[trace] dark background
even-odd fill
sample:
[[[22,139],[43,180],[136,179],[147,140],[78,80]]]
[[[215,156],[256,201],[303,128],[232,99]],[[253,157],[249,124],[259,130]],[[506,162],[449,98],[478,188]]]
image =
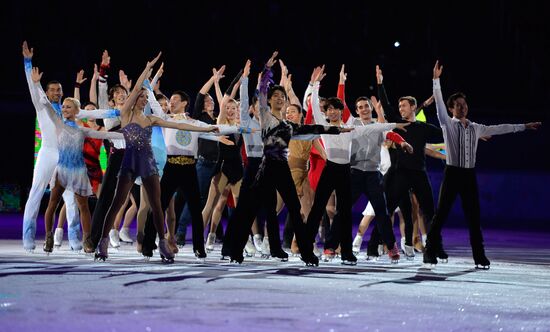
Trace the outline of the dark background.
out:
[[[340,66],[345,62],[347,75],[347,102],[351,105],[358,96],[375,94],[375,64],[383,66],[386,89],[393,100],[403,95],[415,95],[420,102],[431,95],[432,68],[437,58],[444,66],[442,81],[444,97],[460,89],[467,94],[472,121],[490,124],[547,121],[549,105],[550,5],[544,1],[485,1],[475,2],[453,1],[318,1],[314,2],[288,1],[166,1],[138,0],[130,2],[102,1],[11,1],[2,4],[0,28],[3,47],[0,68],[4,79],[0,81],[0,131],[3,143],[0,182],[20,185],[24,193],[30,185],[32,177],[34,111],[25,81],[20,44],[26,39],[36,52],[32,62],[44,72],[43,83],[55,79],[63,83],[65,96],[71,96],[76,72],[83,68],[91,78],[93,63],[100,63],[102,50],[109,50],[111,57],[110,84],[118,83],[118,69],[124,69],[131,79],[135,79],[148,61],[161,49],[166,72],[161,81],[161,90],[168,94],[177,89],[184,89],[193,98],[210,75],[212,66],[227,65],[226,77],[222,83],[223,89],[249,58],[253,61],[252,85],[255,81],[256,74],[273,50],[277,50],[293,75],[294,88],[301,99],[314,65],[326,64],[328,75],[323,82],[321,96],[335,96]],[[548,184],[550,140],[547,128],[538,131],[498,137],[480,145],[478,152],[478,169],[485,174],[500,174],[504,180],[531,179],[520,183],[527,196],[518,196],[512,201],[520,208],[527,199],[543,207],[548,201],[545,189]],[[532,218],[549,220],[548,213],[524,209]],[[442,168],[442,163],[430,161],[430,169],[437,176]],[[436,123],[435,107],[427,114],[430,122]],[[88,81],[82,88],[82,100],[87,100]],[[509,192],[495,194],[515,195],[511,187]],[[440,185],[433,182],[435,194]],[[396,40],[401,46],[393,47]]]

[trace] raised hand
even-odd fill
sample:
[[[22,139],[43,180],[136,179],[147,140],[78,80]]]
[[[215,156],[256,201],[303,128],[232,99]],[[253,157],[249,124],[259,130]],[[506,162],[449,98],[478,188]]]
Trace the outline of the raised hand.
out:
[[[433,79],[438,79],[441,75],[443,68],[443,66],[440,66],[438,60],[437,60],[434,67],[433,72]]]
[[[528,130],[536,130],[540,127],[542,126],[542,122],[530,122],[532,123],[527,123],[525,124],[525,128]]]
[[[434,101],[435,100],[433,95],[431,96],[427,99],[427,100],[422,103],[420,108],[425,108],[432,104]]]
[[[163,65],[164,67],[164,63],[162,62],[160,66],[155,75],[155,78],[156,76],[158,80],[159,79],[162,77],[164,70]]]
[[[248,77],[250,73],[251,63],[252,62],[248,59],[245,64],[242,75],[242,77]]]
[[[344,84],[347,78],[347,73],[345,73],[345,64],[342,64],[342,66],[339,75],[339,84]]]
[[[272,55],[268,61],[267,60],[266,66],[270,68],[278,61],[274,58],[276,58],[278,54],[278,51],[274,51]]]
[[[214,82],[219,82],[219,80],[225,77],[223,74],[225,70],[226,66],[224,65],[218,69],[212,68],[213,78],[214,78]]]
[[[410,154],[414,153],[413,152],[413,148],[410,144],[406,142],[402,142],[400,145],[403,150]]]
[[[315,68],[311,76],[311,78],[313,83],[318,82],[319,82],[327,75],[324,73],[325,65],[324,65],[320,67],[319,66]]]
[[[76,82],[77,84],[81,84],[87,80],[88,79],[84,77],[84,73],[85,73],[83,69],[82,69],[77,73],[76,78]]]
[[[101,66],[106,67],[108,67],[110,64],[110,58],[109,54],[107,50],[104,50],[102,54]]]
[[[132,81],[130,80],[128,80],[128,78],[124,71],[123,70],[119,70],[119,81],[121,85],[125,87],[129,92],[132,86]]]
[[[158,94],[160,93],[160,80],[161,79],[157,80],[155,85],[153,89],[154,92]]]
[[[43,73],[40,72],[38,67],[33,67],[32,70],[31,74],[31,78],[34,83],[39,83],[43,74]]]
[[[34,48],[31,47],[30,51],[29,48],[29,44],[28,46],[26,39],[23,43],[22,49],[23,51],[23,58],[28,59],[32,59],[32,57],[34,53]]]
[[[407,123],[396,123],[396,129],[401,130],[405,132],[408,131],[404,128],[412,123],[408,122],[405,122]]]
[[[94,68],[93,72],[92,81],[96,81],[98,80],[100,75],[97,64],[94,64]]]
[[[152,60],[147,62],[146,67],[148,68],[152,68],[160,58],[160,57],[162,53],[163,52],[159,52],[157,56],[153,59]]]
[[[383,84],[383,76],[382,71],[379,66],[380,65],[376,65],[376,74],[377,84],[379,85]]]

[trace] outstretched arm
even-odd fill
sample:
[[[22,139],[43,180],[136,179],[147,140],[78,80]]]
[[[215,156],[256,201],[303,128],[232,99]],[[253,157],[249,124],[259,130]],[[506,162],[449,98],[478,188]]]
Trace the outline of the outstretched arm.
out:
[[[191,124],[167,121],[155,116],[147,116],[151,121],[153,125],[162,127],[169,128],[177,129],[186,131],[209,132],[219,132],[219,129],[215,126],[208,126],[204,127],[191,125]]]
[[[128,97],[121,109],[121,117],[126,120],[129,116],[132,108],[136,102],[143,83],[145,79],[148,75],[155,63],[157,62],[161,55],[160,51],[159,54],[152,60],[147,63],[143,71],[139,77],[131,92]]]

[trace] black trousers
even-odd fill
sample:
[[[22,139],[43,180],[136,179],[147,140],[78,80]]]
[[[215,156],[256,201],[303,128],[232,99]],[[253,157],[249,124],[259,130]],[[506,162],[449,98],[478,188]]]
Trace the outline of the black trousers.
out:
[[[240,195],[238,204],[228,223],[233,227],[234,231],[231,231],[232,237],[230,245],[231,258],[237,258],[241,257],[248,238],[250,228],[255,218],[262,206],[261,201],[268,205],[266,208],[269,211],[275,211],[276,199],[276,192],[278,191],[282,198],[288,210],[295,232],[299,248],[302,255],[312,255],[313,245],[306,233],[306,229],[300,214],[301,207],[287,161],[273,160],[265,160],[261,170],[252,186]],[[268,219],[268,230],[271,252],[275,250],[273,246],[280,248],[279,230],[278,220],[275,224]],[[277,233],[277,239],[272,239],[275,235]],[[272,203],[272,207],[268,206]]]
[[[343,256],[352,256],[352,241],[351,194],[350,190],[351,186],[350,164],[337,164],[328,160],[321,174],[315,195],[313,205],[307,220],[307,229],[310,243],[314,243],[321,218],[326,210],[326,205],[333,191],[335,191],[337,200],[336,209],[339,217],[334,219],[331,228],[334,236],[338,235],[341,246],[341,251]]]
[[[269,237],[270,249],[275,251],[282,250],[280,242],[278,219],[276,212],[276,191],[274,190],[267,195],[267,190],[261,197],[257,197],[256,204],[260,204],[260,208],[265,214]],[[240,187],[238,207],[241,203],[243,197],[249,196],[257,174],[263,158],[253,157],[249,157],[247,166],[245,167],[243,175],[243,180]],[[231,252],[231,242],[234,237],[240,230],[238,223],[241,223],[242,221],[233,217],[235,210],[234,210],[228,220],[222,250],[222,256],[230,256]],[[253,217],[256,218],[258,214]]]
[[[460,195],[463,211],[469,227],[470,242],[474,256],[484,254],[484,249],[482,232],[480,222],[480,210],[478,186],[475,171],[475,169],[467,169],[447,165],[444,172],[444,175],[440,190],[437,211],[431,223],[427,238],[427,245],[433,248],[437,248],[442,243],[441,232],[443,225],[449,214],[457,195]]]
[[[102,235],[105,218],[108,211],[113,200],[117,182],[117,176],[120,169],[125,150],[123,149],[116,150],[112,149],[108,159],[106,171],[103,177],[99,198],[98,199],[92,216],[91,235],[91,240],[93,241],[94,247],[97,247]]]
[[[386,175],[386,185],[387,209],[392,212],[406,200],[410,200],[410,191],[412,190],[416,195],[420,208],[423,213],[426,220],[432,220],[434,213],[434,203],[431,185],[426,171],[413,170],[407,169],[390,170]],[[406,210],[402,210],[405,226],[405,233],[406,245],[412,246],[412,236],[413,226],[411,209],[407,208]]]
[[[162,211],[166,211],[175,192],[179,190],[183,198],[183,202],[188,204],[192,222],[192,228],[193,250],[197,250],[204,251],[204,229],[200,199],[200,194],[195,164],[182,165],[166,162],[160,184],[161,188],[161,205]],[[144,232],[144,239],[143,244],[144,248],[153,248],[156,236],[156,232],[151,214],[148,214]],[[176,224],[179,219],[176,218]]]
[[[381,235],[383,241],[391,248],[395,242],[395,238],[390,218],[387,207],[386,197],[384,191],[384,180],[382,174],[378,171],[363,171],[351,168],[351,205],[353,206],[362,194],[366,195],[371,203],[375,212],[376,231]],[[335,221],[331,230],[333,233],[340,233],[338,228],[340,215],[339,210],[335,217]],[[325,244],[325,248],[337,249],[339,242]]]

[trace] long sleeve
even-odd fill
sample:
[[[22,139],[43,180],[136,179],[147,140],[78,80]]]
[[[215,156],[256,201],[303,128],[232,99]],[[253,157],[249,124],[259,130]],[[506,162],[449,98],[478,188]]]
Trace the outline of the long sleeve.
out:
[[[344,105],[344,109],[342,114],[342,118],[343,122],[347,124],[351,124],[353,120],[350,110],[345,100],[345,84],[339,84],[338,86],[337,93],[337,97],[342,101]]]
[[[83,127],[85,128],[80,128],[84,133],[86,137],[88,137],[98,139],[124,139],[124,138],[123,134],[119,132],[115,132],[99,131]]]
[[[315,82],[312,92],[311,99],[312,108],[313,116],[314,119],[316,124],[325,125],[329,125],[320,109],[319,100],[319,82]]]
[[[241,125],[244,127],[248,127],[251,120],[250,114],[248,112],[249,107],[248,84],[248,77],[244,77],[241,79],[240,92],[240,117]]]
[[[313,86],[312,84],[308,84],[308,86],[304,94],[303,100],[302,102],[302,106],[304,110],[307,110],[308,108],[307,98],[312,92]]]
[[[381,133],[385,131],[394,129],[397,125],[394,123],[372,123],[372,124],[365,126],[356,126],[354,130],[352,132],[351,130],[352,137],[357,137],[363,135],[370,135],[376,133]]]
[[[379,84],[377,87],[378,91],[378,95],[381,103],[385,111],[385,116],[387,121],[390,122],[399,122],[401,119],[400,115],[398,114],[396,110],[392,107],[383,84]]]
[[[77,115],[76,114],[76,118],[80,119],[89,118],[96,119],[115,118],[119,116],[120,116],[120,111],[116,109],[103,109],[89,110],[81,109]]]
[[[438,119],[441,127],[448,126],[451,124],[451,118],[448,114],[447,109],[444,102],[440,83],[440,79],[433,79],[433,93],[435,101]]]
[[[148,102],[150,106],[153,115],[154,115],[162,119],[166,120],[167,116],[162,109],[162,108],[160,104],[157,100],[150,83],[148,79],[147,78],[144,82],[144,86],[146,87],[148,96]]]
[[[98,105],[100,109],[108,109],[109,107],[108,94],[108,85],[106,80],[101,78],[100,78],[98,82]]]
[[[25,74],[31,97],[34,106],[37,111],[41,108],[40,107],[36,107],[40,104],[40,91],[44,92],[39,82],[37,83],[33,82],[31,77],[32,71],[32,59],[26,58],[24,60],[24,66]]]
[[[404,142],[405,142],[405,139],[400,135],[395,132],[391,131],[387,131],[389,132],[385,133],[385,138],[399,145]]]
[[[50,120],[54,123],[56,130],[57,133],[59,133],[64,125],[63,121],[57,114],[52,105],[47,98],[47,97],[43,91],[39,91],[40,97],[40,104],[44,107],[39,107],[36,109],[40,109],[44,108],[46,111],[46,113]]]
[[[192,117],[195,119],[199,119],[203,111],[204,107],[204,103],[205,95],[199,92],[195,100]]]
[[[323,134],[334,135],[340,134],[340,132],[339,127],[334,126],[312,125],[293,125],[296,126],[293,131],[293,136],[298,135],[305,135],[310,134],[319,135]]]
[[[511,124],[489,125],[490,126],[479,124],[472,124],[478,128],[476,128],[477,138],[488,136],[500,135],[504,134],[520,132],[525,130],[525,124]]]

